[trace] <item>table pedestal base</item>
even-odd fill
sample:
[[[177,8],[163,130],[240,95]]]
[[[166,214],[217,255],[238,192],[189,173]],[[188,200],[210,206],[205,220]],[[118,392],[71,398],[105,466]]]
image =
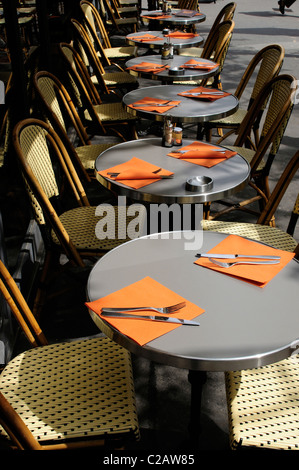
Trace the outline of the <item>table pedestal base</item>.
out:
[[[191,441],[196,441],[199,437],[201,430],[201,424],[200,420],[201,416],[201,405],[203,385],[204,385],[206,381],[207,375],[205,371],[196,371],[190,370],[188,375],[188,379],[191,386],[191,404],[189,428],[189,432]]]

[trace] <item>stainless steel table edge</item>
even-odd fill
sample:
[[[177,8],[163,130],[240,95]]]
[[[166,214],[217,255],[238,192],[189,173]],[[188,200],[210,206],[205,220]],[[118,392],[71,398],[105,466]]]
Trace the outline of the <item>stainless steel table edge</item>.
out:
[[[280,349],[274,350],[266,354],[260,355],[236,358],[213,358],[213,360],[209,360],[201,358],[179,357],[166,353],[157,349],[151,349],[150,342],[143,347],[133,340],[125,336],[118,330],[101,318],[94,312],[89,309],[89,314],[94,322],[102,332],[113,341],[126,349],[133,354],[158,363],[178,368],[195,371],[216,372],[236,371],[261,367],[286,359],[294,353],[293,343],[288,344]],[[200,322],[200,316],[194,320]]]
[[[243,189],[250,179],[250,166],[248,165],[248,172],[243,181],[236,186],[221,191],[221,193],[213,195],[209,192],[197,194],[193,192],[188,196],[172,196],[158,195],[144,192],[144,191],[135,190],[120,183],[116,185],[108,179],[98,173],[97,169],[95,169],[95,176],[99,183],[109,190],[121,196],[125,196],[134,200],[155,203],[166,203],[167,198],[167,204],[179,203],[177,204],[199,204],[207,202],[212,202],[231,195]],[[119,146],[126,145],[128,142],[123,142],[115,145]],[[248,163],[245,158],[238,154],[238,155],[244,162]],[[100,157],[110,150],[110,149],[107,149],[101,153]],[[170,152],[172,148],[165,148],[166,152]],[[145,138],[144,140],[152,140],[152,138]],[[116,148],[114,145],[111,149]]]

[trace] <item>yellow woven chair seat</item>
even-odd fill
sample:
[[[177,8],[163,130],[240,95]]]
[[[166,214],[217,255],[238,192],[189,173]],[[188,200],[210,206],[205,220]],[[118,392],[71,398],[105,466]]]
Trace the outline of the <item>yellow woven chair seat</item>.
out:
[[[189,47],[191,48],[186,48],[178,50],[178,55],[183,56],[187,56],[200,58],[203,50],[203,48],[199,47]]]
[[[76,152],[83,166],[86,170],[94,170],[95,168],[95,161],[98,156],[104,151],[109,148],[117,144],[113,143],[110,143],[112,144],[99,144],[76,147]]]
[[[243,147],[241,147],[225,145],[226,148],[233,150],[237,152],[243,157],[246,159],[249,164],[250,164],[255,154],[255,152],[254,150]],[[265,163],[262,159],[258,166],[257,171],[258,171],[262,170],[265,166]]]
[[[114,72],[112,73],[107,73],[103,74],[103,78],[107,86],[115,86],[123,84],[134,84],[138,83],[138,81],[135,77],[131,75],[126,72]],[[96,76],[92,76],[91,79],[92,80],[94,84],[98,84],[98,81]]]
[[[134,395],[134,388],[130,356],[128,352],[106,337],[96,338],[49,345],[31,349],[14,358],[6,367],[0,377],[2,393],[17,412],[38,441],[43,445],[55,441],[67,442],[87,436],[104,437],[121,435],[138,438],[139,432]],[[6,437],[6,434],[0,426],[0,433]]]
[[[264,243],[266,243],[279,249],[288,251],[292,251],[296,248],[297,244],[295,239],[285,232],[276,227],[272,227],[264,225],[236,222],[231,222],[216,220],[202,220],[202,229],[212,231],[237,235],[252,239]]]
[[[127,234],[127,224],[135,218],[130,217],[121,211],[119,214],[117,206],[107,206],[107,212],[102,216],[95,215],[96,206],[85,206],[83,207],[77,207],[63,213],[59,218],[76,248],[81,251],[107,251],[131,239]],[[107,238],[101,240],[97,236],[97,224],[103,216],[107,224],[108,230],[111,226],[111,230],[107,231]],[[54,231],[52,231],[52,239],[55,244],[59,244],[59,241]],[[144,216],[143,206],[138,206],[140,209],[140,221],[142,221]],[[118,233],[124,233],[123,238],[118,237]]]
[[[103,103],[105,104],[95,105],[94,108],[98,115],[100,120],[104,122],[107,121],[119,121],[132,120],[132,121],[136,120],[136,116],[126,112],[123,107],[121,103]],[[85,119],[91,120],[90,114],[87,109],[84,113]]]
[[[231,432],[230,441],[232,449],[241,446],[252,446],[270,449],[293,450],[299,449],[299,400],[298,396],[299,380],[299,356],[297,355],[274,364],[255,369],[226,373],[226,386],[228,398],[230,403],[229,410],[229,419]]]
[[[210,121],[209,124],[218,125],[216,126],[223,127],[227,126],[231,127],[236,126],[237,128],[242,121],[246,115],[247,114],[247,110],[239,108],[236,112],[231,115],[221,119],[215,120]]]
[[[130,46],[126,47],[117,47],[105,48],[104,51],[106,55],[110,58],[127,58],[135,56],[135,47],[133,46]]]

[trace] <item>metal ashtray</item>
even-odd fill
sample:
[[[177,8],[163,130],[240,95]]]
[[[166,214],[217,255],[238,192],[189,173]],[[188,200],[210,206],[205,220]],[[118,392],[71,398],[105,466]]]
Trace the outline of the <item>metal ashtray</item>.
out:
[[[210,191],[213,187],[213,179],[209,177],[205,176],[198,176],[190,178],[186,182],[186,190],[199,193],[202,193]]]
[[[183,75],[185,73],[185,69],[178,67],[172,67],[174,68],[170,68],[168,72],[170,76],[171,75]]]

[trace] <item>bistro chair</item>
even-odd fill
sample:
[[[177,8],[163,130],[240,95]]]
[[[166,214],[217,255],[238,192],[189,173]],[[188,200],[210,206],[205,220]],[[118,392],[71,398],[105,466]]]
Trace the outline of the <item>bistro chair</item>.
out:
[[[208,48],[211,40],[220,23],[225,22],[223,21],[233,20],[236,7],[236,2],[231,2],[222,8],[215,19],[204,44],[205,48]],[[190,47],[192,48],[187,48],[179,50],[178,53],[179,55],[195,57],[202,57],[203,48],[197,47]]]
[[[255,54],[248,65],[234,93],[240,102],[244,92],[248,92],[247,84],[251,84],[251,78],[255,77],[255,79],[248,102],[247,108],[241,107],[233,114],[227,117],[205,123],[205,129],[207,136],[207,140],[211,141],[211,133],[213,128],[230,129],[229,135],[237,131],[248,110],[264,85],[273,78],[280,72],[283,62],[285,54],[284,46],[274,44],[265,47]],[[259,122],[261,118],[256,121],[254,131],[255,142],[257,145],[259,138]],[[261,116],[266,106],[267,103],[266,101],[261,109]],[[225,137],[225,136],[220,139],[219,144]]]
[[[99,12],[93,4],[85,0],[81,0],[80,5],[84,18],[86,26],[89,29],[91,38],[95,47],[100,55],[105,65],[111,65],[111,61],[127,60],[135,56],[136,56],[136,46],[128,46],[112,47],[109,36],[108,35]]]
[[[263,208],[270,196],[270,192],[268,180],[271,167],[278,150],[292,112],[296,90],[295,85],[296,81],[293,76],[284,74],[273,78],[270,82],[266,83],[251,106],[241,124],[234,145],[226,145],[227,148],[235,150],[249,162],[251,169],[249,185],[255,191],[256,195],[248,199],[239,202],[235,204],[227,201],[216,201],[224,205],[228,208],[208,216],[211,220],[234,210],[242,210],[255,214],[259,214],[246,206],[259,200],[260,208]],[[268,101],[267,111],[263,114],[263,122],[261,128],[260,138],[257,147],[253,142],[251,134],[255,126],[256,120],[259,120],[265,101]]]
[[[28,342],[30,349],[26,350],[15,357],[6,365],[0,376],[0,430],[1,442],[10,448],[21,450],[69,450],[90,447],[109,446],[109,449],[119,448],[130,441],[139,440],[139,428],[136,410],[134,384],[130,354],[123,348],[104,336],[76,340],[53,344],[49,344],[42,330],[11,275],[0,259],[0,289]]]
[[[34,76],[34,84],[39,101],[42,105],[48,120],[52,125],[55,130],[61,137],[65,146],[69,149],[69,154],[75,166],[86,180],[89,181],[90,177],[87,172],[94,172],[96,158],[105,150],[116,144],[117,142],[97,144],[92,144],[90,139],[69,94],[58,78],[49,72],[41,71]],[[74,148],[68,136],[68,123],[70,123],[75,131],[79,145]]]
[[[219,65],[219,69],[216,75],[211,78],[203,80],[196,80],[182,82],[176,81],[175,80],[174,84],[185,84],[207,86],[212,86],[217,88],[222,89],[221,80],[221,74],[232,37],[235,24],[233,20],[227,20],[227,21],[220,23],[213,34],[213,36],[207,45],[205,45],[202,51],[201,58],[212,60]]]
[[[92,132],[106,134],[108,130],[113,131],[123,139],[125,139],[120,129],[124,129],[133,139],[138,138],[136,127],[137,118],[124,110],[121,101],[103,103],[96,88],[87,71],[85,65],[77,51],[70,45],[62,42],[59,46],[59,50],[67,67],[66,69],[69,79],[69,85],[71,90],[72,96],[75,101],[80,116],[83,123]]]
[[[251,448],[261,448],[271,450],[299,450],[299,417],[298,382],[299,358],[298,353],[279,362],[258,368],[238,371],[225,372],[226,393],[228,409],[230,445],[232,449]],[[279,249],[296,253],[295,258],[299,259],[299,245],[291,235],[275,227],[260,225],[263,221],[256,224],[219,221],[202,221],[203,229],[219,232],[238,235],[265,243]],[[284,178],[284,185],[288,185],[290,181],[282,175],[276,186],[278,199],[272,195],[265,208],[263,216],[265,220],[271,220],[281,198],[278,189]],[[299,152],[297,152],[288,164],[284,173],[293,166],[293,173],[299,166]]]
[[[109,0],[101,0],[100,5],[101,12],[104,19],[106,28],[109,34],[116,33],[120,34],[123,33],[127,34],[130,32],[136,32],[138,28],[138,17],[131,17],[125,18],[121,15],[117,9],[115,10],[111,4]]]
[[[90,73],[91,79],[103,94],[108,94],[112,91],[116,92],[124,90],[126,92],[136,88],[139,86],[138,80],[127,72],[123,71],[120,66],[116,65],[115,66],[118,70],[115,72],[106,72],[101,62],[101,59],[93,45],[87,30],[75,19],[71,19],[71,23],[73,27],[76,37],[77,50],[80,51],[82,60],[85,60],[88,70],[92,69],[92,72]]]
[[[36,119],[26,119],[17,124],[13,132],[14,145],[36,220],[39,226],[49,253],[57,254],[64,252],[71,262],[81,267],[85,266],[84,258],[93,259],[99,257],[109,250],[128,240],[127,231],[127,225],[133,218],[126,215],[126,211],[110,205],[91,206],[89,202],[82,184],[63,144],[56,132],[48,124]],[[60,189],[69,188],[69,194],[73,195],[71,208],[65,204],[64,193]],[[144,221],[144,207],[138,205],[140,220]],[[126,236],[118,238],[121,229]],[[102,227],[105,222],[107,229],[105,233]]]

